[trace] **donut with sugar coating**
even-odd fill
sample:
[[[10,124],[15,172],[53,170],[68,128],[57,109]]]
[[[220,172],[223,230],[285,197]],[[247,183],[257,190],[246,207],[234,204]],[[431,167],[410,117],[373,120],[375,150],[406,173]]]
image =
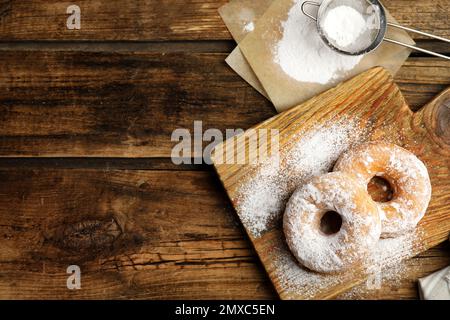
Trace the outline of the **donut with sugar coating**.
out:
[[[334,172],[315,177],[308,183],[294,192],[287,204],[283,219],[283,227],[287,243],[292,253],[303,266],[315,271],[325,273],[334,273],[343,271],[361,262],[373,248],[379,240],[381,231],[381,223],[376,203],[371,198],[361,181],[351,174],[343,172]],[[340,215],[342,222],[339,230],[331,235],[322,231],[321,224],[322,218],[328,211],[333,211]]]
[[[352,149],[341,156],[335,165],[334,170],[344,172],[355,174],[366,185],[376,176],[383,178],[389,182],[393,191],[393,198],[387,202],[376,203],[379,208],[382,222],[382,232],[381,237],[396,237],[414,229],[425,214],[431,198],[432,187],[426,166],[411,152],[394,144],[383,142],[369,142]]]

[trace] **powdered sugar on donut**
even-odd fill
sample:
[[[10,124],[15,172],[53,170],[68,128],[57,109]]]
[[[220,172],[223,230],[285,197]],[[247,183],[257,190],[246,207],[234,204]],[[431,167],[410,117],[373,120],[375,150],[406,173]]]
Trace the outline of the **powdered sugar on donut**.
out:
[[[272,165],[270,158],[254,171],[249,179],[244,180],[238,188],[238,196],[233,199],[237,204],[236,209],[249,234],[257,238],[280,221],[286,202],[293,190],[304,183],[312,177],[329,171],[341,153],[351,148],[360,141],[364,140],[366,131],[360,129],[354,122],[350,122],[345,119],[336,123],[316,128],[315,132],[310,134],[301,133],[293,137],[291,147],[288,151],[281,154],[282,162],[280,166]],[[278,280],[275,284],[288,296],[296,296],[304,298],[314,298],[328,288],[354,280],[354,270],[337,275],[316,273],[302,267],[291,253],[284,242],[284,237],[281,231],[277,231],[277,239],[270,248],[269,258],[271,262],[270,274]],[[370,265],[388,265],[387,270],[394,272],[402,259],[416,253],[409,244],[415,243],[420,245],[421,239],[416,228],[413,232],[399,238],[381,239],[370,255],[371,259],[365,264],[368,270]],[[300,174],[292,168],[310,168]],[[371,162],[370,157],[366,157],[366,161]],[[383,270],[383,275],[388,274]]]
[[[379,239],[381,231],[381,222],[379,218],[377,207],[365,190],[363,185],[353,175],[339,172],[323,175],[315,178],[305,186],[297,190],[288,202],[284,218],[284,229],[287,242],[292,252],[303,265],[313,270],[321,272],[336,272],[347,269],[360,260],[370,251]],[[326,211],[335,211],[339,213],[342,219],[341,229],[336,233],[331,235],[325,235],[320,230],[318,221]],[[366,200],[361,201],[361,197]]]
[[[425,213],[431,198],[431,184],[426,167],[414,154],[398,146],[392,144],[380,142],[371,142],[349,151],[341,157],[335,167],[335,171],[353,172],[367,184],[374,176],[379,176],[388,180],[392,185],[394,192],[393,199],[385,203],[379,203],[380,213],[383,220],[383,226],[382,237],[388,237],[397,236],[413,229],[423,217]]]
[[[410,153],[406,153],[401,150],[396,148],[391,154],[389,162],[389,167],[402,174],[402,176],[397,183],[401,184],[402,190],[412,196],[408,197],[399,197],[390,203],[397,211],[399,215],[391,216],[383,222],[384,234],[398,235],[415,227],[425,214],[431,197],[431,184],[426,167],[417,157]]]

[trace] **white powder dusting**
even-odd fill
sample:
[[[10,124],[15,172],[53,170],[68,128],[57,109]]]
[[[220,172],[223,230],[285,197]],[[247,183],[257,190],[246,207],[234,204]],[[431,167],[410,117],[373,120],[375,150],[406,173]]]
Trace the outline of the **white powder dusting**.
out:
[[[250,22],[246,24],[245,23],[244,30],[244,31],[249,32],[250,32],[254,31],[255,25],[254,27],[254,22]]]
[[[252,9],[243,7],[240,11],[238,18],[239,19],[239,23],[243,26],[243,31],[246,32],[250,32],[254,30],[255,24],[254,26],[255,17],[255,13]]]
[[[322,21],[321,26],[328,39],[339,48],[346,49],[356,41],[366,31],[367,27],[366,21],[360,13],[352,7],[343,5],[331,9],[327,12]]]
[[[304,137],[300,142],[295,144],[292,150],[291,155],[286,157],[286,163],[290,170],[290,174],[300,171],[305,175],[303,180],[308,179],[331,170],[334,163],[344,151],[346,151],[357,139],[362,134],[362,130],[360,130],[354,122],[345,123],[345,119],[330,126],[326,126]]]
[[[240,214],[241,220],[246,227],[255,237],[260,236],[262,232],[266,230],[270,222],[280,215],[284,209],[284,204],[288,195],[285,185],[278,183],[279,179],[279,175],[276,165],[270,163],[262,168],[250,181],[241,186],[239,193],[242,197],[238,202],[237,210]]]
[[[356,275],[353,270],[342,274],[324,274],[312,272],[301,266],[291,253],[285,242],[282,229],[272,228],[278,226],[284,212],[286,203],[294,190],[303,185],[312,177],[331,171],[338,157],[344,152],[367,139],[367,133],[371,128],[362,129],[357,125],[358,121],[350,121],[346,118],[336,122],[331,121],[326,125],[310,130],[310,134],[300,133],[291,138],[288,147],[280,153],[280,162],[272,163],[270,158],[256,169],[248,180],[243,181],[238,188],[237,196],[234,200],[237,204],[237,211],[246,229],[256,239],[270,229],[279,233],[263,259],[270,259],[271,273],[277,280],[278,291],[283,292],[284,296],[308,298],[326,297],[327,290],[341,284],[353,281]],[[382,281],[392,281],[395,277],[399,278],[405,265],[400,262],[417,252],[421,239],[420,233],[417,229],[412,232],[403,236],[395,238],[381,239],[369,255],[362,267],[368,275],[378,275],[382,269]],[[358,296],[356,289],[346,296],[353,295]],[[369,285],[361,286],[371,290]],[[367,157],[367,161],[373,161]]]
[[[413,249],[423,245],[419,243],[419,239],[422,233],[418,230],[414,230],[410,232],[394,238],[380,239],[375,249],[366,264],[368,271],[372,273],[382,270],[382,268],[400,263],[405,257],[409,257]]]
[[[317,294],[323,290],[337,285],[345,281],[342,277],[312,272],[300,266],[293,256],[290,253],[288,248],[280,246],[274,249],[273,256],[276,256],[274,263],[275,266],[273,274],[278,280],[279,285],[283,290],[286,295],[292,296],[301,295],[302,298],[314,298]]]
[[[302,13],[301,8],[303,0],[297,0],[289,11],[287,20],[282,23],[283,34],[281,39],[276,45],[274,49],[274,60],[288,76],[297,81],[326,84],[332,81],[337,81],[342,79],[348,71],[352,70],[361,60],[363,56],[351,56],[339,54],[327,46],[320,37],[315,22]]]
[[[427,209],[431,196],[431,184],[426,167],[414,154],[398,146],[387,143],[375,142],[352,149],[341,157],[333,170],[356,173],[366,184],[375,176],[384,177],[393,184],[395,191],[393,197],[390,201],[379,204],[381,211],[383,223],[382,232],[382,237],[394,237],[414,229],[418,223],[423,217]],[[374,161],[370,155],[381,155],[378,160],[378,165],[374,166],[370,163]],[[378,172],[380,166],[385,169]]]
[[[316,299],[320,293],[319,298],[326,298],[327,290],[342,284],[347,283],[361,277],[365,273],[368,277],[366,282],[337,297],[340,299],[351,299],[360,298],[365,294],[369,294],[384,284],[399,282],[406,267],[404,260],[410,257],[419,250],[421,235],[420,231],[416,230],[399,238],[385,239],[381,239],[365,261],[362,267],[344,273],[334,274],[323,274],[310,271],[302,267],[290,253],[288,248],[284,246],[280,239],[280,244],[274,248],[270,255],[274,262],[275,267],[272,274],[278,279],[280,288],[286,296],[295,297],[299,297],[307,299]]]
[[[384,286],[393,286],[400,285],[402,279],[407,270],[408,266],[406,258],[410,258],[416,252],[423,249],[421,241],[420,241],[422,234],[420,230],[415,230],[396,238],[381,239],[369,259],[365,262],[368,278],[365,282],[338,296],[337,299],[348,299],[363,298],[364,296],[373,297],[373,294]]]
[[[354,199],[359,197],[366,192],[363,184],[351,174],[340,172],[334,172],[313,178],[306,186],[296,190],[287,205],[284,217],[284,230],[286,234],[286,240],[292,252],[303,265],[313,270],[324,272],[339,272],[350,267],[368,253],[377,243],[380,237],[381,229],[381,223],[375,202],[369,200],[366,204],[356,203]],[[333,235],[324,236],[318,233],[316,227],[316,219],[323,210],[338,211],[342,219],[341,229]],[[359,230],[353,233],[352,230]],[[300,211],[303,215],[299,216]]]
[[[295,189],[313,177],[330,171],[340,155],[356,142],[362,140],[363,131],[352,121],[346,119],[318,128],[305,135],[301,133],[291,139],[290,145],[280,153],[281,163],[273,162],[270,158],[253,174],[251,178],[240,186],[237,192],[238,196],[235,200],[237,204],[237,210],[244,225],[253,237],[258,237],[269,228],[272,222],[279,221],[284,211],[286,202]]]

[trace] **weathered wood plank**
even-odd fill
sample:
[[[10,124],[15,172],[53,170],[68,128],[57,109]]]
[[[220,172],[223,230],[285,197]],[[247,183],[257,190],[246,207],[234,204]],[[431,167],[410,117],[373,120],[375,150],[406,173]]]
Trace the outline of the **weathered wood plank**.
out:
[[[0,234],[2,238],[0,254],[0,298],[223,298],[260,298],[273,297],[271,287],[229,205],[224,193],[218,186],[212,173],[199,172],[94,170],[20,170],[0,170]],[[71,291],[66,288],[66,268],[73,264],[79,265],[82,273],[82,290]]]
[[[0,157],[0,170],[24,168],[27,169],[79,169],[122,170],[142,170],[165,171],[213,171],[213,168],[204,163],[202,164],[175,164],[168,158],[112,158],[108,157],[104,158],[82,157],[63,157],[59,158],[39,157],[35,158],[29,157]]]
[[[203,120],[203,129],[216,128],[220,130],[241,128],[246,129],[274,115],[275,111],[270,103],[249,86],[224,63],[225,54],[211,53],[132,53],[4,51],[0,64],[0,156],[93,157],[169,157],[175,142],[171,142],[171,133],[177,128],[186,128],[192,131],[194,121]],[[450,84],[450,63],[433,58],[411,58],[400,71],[396,79],[410,105],[416,108],[422,105]]]
[[[0,296],[5,298],[56,299],[80,298],[85,299],[151,299],[268,299],[277,297],[215,175],[210,172],[197,172],[64,169],[9,169],[0,169]],[[413,285],[417,277],[440,268],[449,262],[448,245],[432,250],[411,261],[411,266],[426,265],[422,268],[413,268],[404,274],[405,284],[386,283],[380,291],[364,294],[364,298],[417,298]],[[66,267],[71,264],[80,265],[82,289],[71,291],[66,288]]]
[[[381,0],[392,15],[402,25],[440,36],[450,38],[450,8],[448,0],[428,0],[424,1],[420,0]],[[411,33],[411,36],[415,39],[430,39],[426,37]]]
[[[408,104],[413,110],[417,110],[423,106],[439,93],[446,89],[450,84],[450,65],[448,61],[438,59],[416,58],[410,58],[404,64],[395,77],[395,81],[399,86]]]
[[[81,9],[81,30],[67,30],[66,25],[67,14],[65,9],[74,2],[54,0],[1,0],[0,5],[0,40],[7,40],[120,40],[220,40],[232,39],[216,10],[228,0],[187,0],[151,0],[143,1],[139,0],[121,1],[97,0],[79,0],[75,2]],[[449,19],[450,15],[448,0],[383,0],[385,5],[399,22],[408,26],[420,28],[424,31],[433,32],[441,36],[450,36]],[[417,39],[422,37],[415,35]]]
[[[272,107],[225,65],[224,54],[145,53],[121,54],[111,53],[5,52],[0,66],[1,146],[1,155],[69,156],[168,157],[174,143],[170,142],[172,131],[180,127],[193,130],[194,120],[202,120],[204,128],[240,128],[255,124],[274,114]]]
[[[1,24],[0,29],[0,38],[6,40],[161,40],[214,39],[229,39],[230,35],[218,15],[217,10],[225,1],[210,0],[204,1],[191,0],[187,1],[179,0],[165,0],[161,1],[153,0],[142,1],[138,0],[124,1],[94,0],[80,0],[75,2],[81,8],[81,30],[67,30],[66,21],[69,15],[65,13],[68,6],[74,4],[73,2],[54,0],[24,0],[14,1],[0,1]]]

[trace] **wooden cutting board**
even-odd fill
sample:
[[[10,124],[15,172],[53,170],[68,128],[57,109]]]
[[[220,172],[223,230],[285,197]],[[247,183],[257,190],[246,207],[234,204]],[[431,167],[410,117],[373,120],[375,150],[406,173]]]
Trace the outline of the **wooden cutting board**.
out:
[[[365,134],[354,134],[355,143],[382,139],[400,145],[416,154],[427,166],[431,178],[433,190],[432,198],[427,213],[417,228],[416,237],[408,250],[399,253],[404,260],[447,240],[450,230],[450,87],[418,112],[413,113],[406,103],[399,89],[388,72],[382,68],[378,67],[365,72],[346,82],[290,110],[280,114],[256,126],[251,129],[279,129],[279,144],[282,154],[289,154],[293,140],[300,141],[321,134],[321,128],[337,123],[354,122]],[[234,152],[236,139],[229,139],[214,149],[213,161],[218,174],[263,264],[277,291],[282,299],[325,299],[332,298],[367,279],[367,272],[360,270],[354,270],[337,275],[320,275],[304,269],[294,261],[285,243],[281,225],[281,216],[277,216],[261,234],[255,234],[251,220],[245,218],[239,204],[242,198],[243,187],[262,167],[248,164],[223,164],[219,159]],[[243,145],[236,148],[249,147],[249,140]],[[322,152],[318,149],[311,157]],[[280,166],[286,165],[281,159]]]

